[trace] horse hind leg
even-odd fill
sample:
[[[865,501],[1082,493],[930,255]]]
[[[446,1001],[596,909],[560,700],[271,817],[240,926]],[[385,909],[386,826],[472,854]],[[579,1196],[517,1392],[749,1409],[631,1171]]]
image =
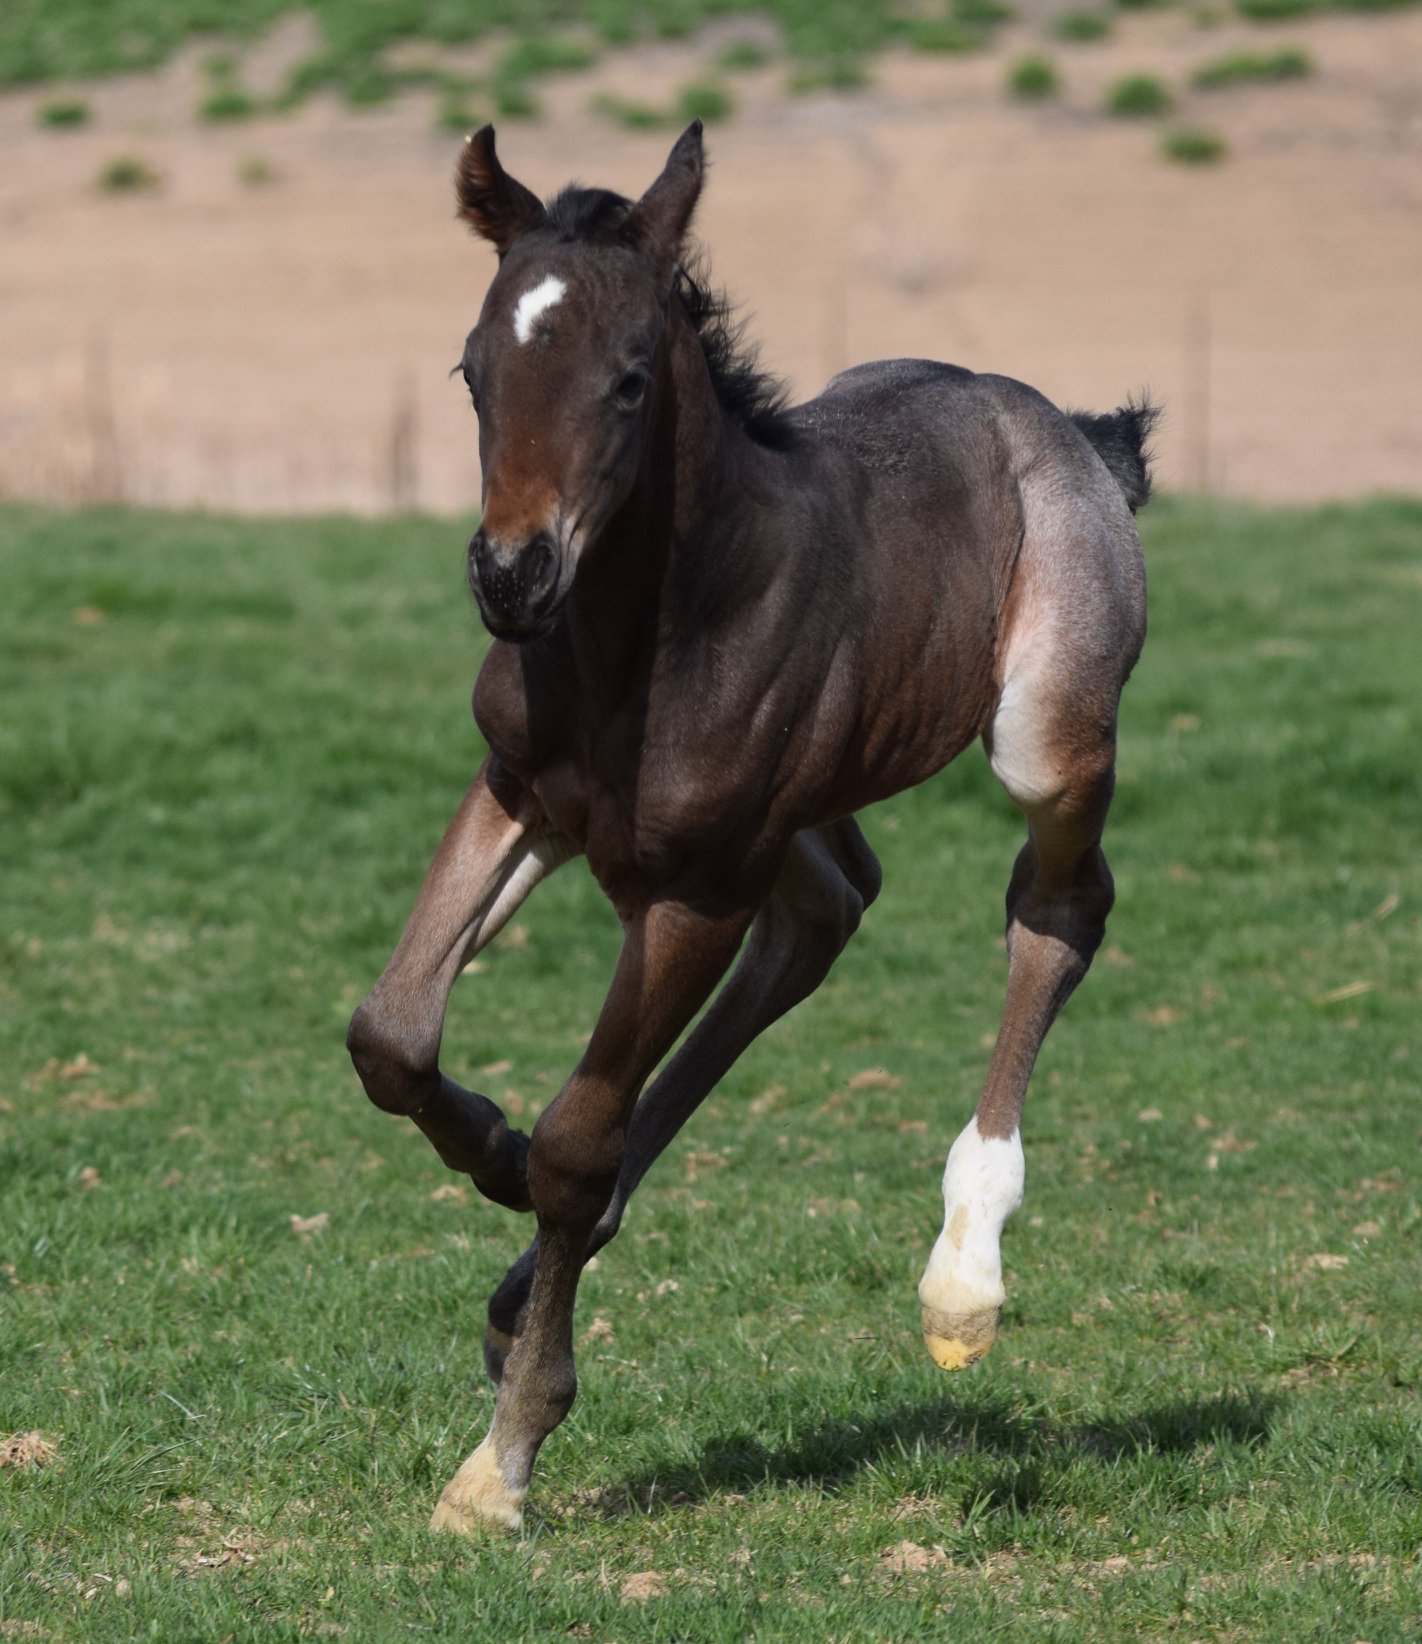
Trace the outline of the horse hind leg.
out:
[[[1073,671],[1051,644],[1041,643],[1007,681],[986,740],[994,771],[1029,821],[1029,836],[1015,863],[1006,899],[1009,982],[999,1034],[976,1112],[951,1147],[943,1181],[945,1220],[920,1286],[923,1331],[929,1352],[941,1369],[961,1369],[984,1355],[996,1340],[1004,1293],[999,1245],[1002,1227],[1021,1202],[1026,1169],[1019,1130],[1028,1082],[1040,1045],[1057,1014],[1086,972],[1102,939],[1113,896],[1112,879],[1100,843],[1114,784],[1114,724],[1120,682],[1112,679],[1101,692],[1075,690],[1069,700],[1055,681]]]

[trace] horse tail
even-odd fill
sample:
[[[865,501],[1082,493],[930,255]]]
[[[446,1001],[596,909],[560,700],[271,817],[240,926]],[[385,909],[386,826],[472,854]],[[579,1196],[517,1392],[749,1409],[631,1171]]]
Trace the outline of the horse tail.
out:
[[[1148,442],[1162,415],[1162,409],[1143,394],[1138,398],[1133,396],[1111,413],[1068,412],[1069,418],[1083,434],[1101,459],[1123,493],[1133,514],[1150,499],[1152,484],[1150,467],[1154,454],[1148,447]]]

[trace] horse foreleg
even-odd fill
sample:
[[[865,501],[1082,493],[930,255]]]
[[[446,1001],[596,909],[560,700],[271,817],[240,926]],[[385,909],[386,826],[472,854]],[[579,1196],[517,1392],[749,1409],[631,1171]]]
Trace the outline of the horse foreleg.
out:
[[[506,1360],[491,1429],[443,1492],[431,1523],[463,1533],[488,1524],[517,1528],[537,1450],[571,1407],[576,1391],[572,1331],[576,1289],[595,1229],[611,1199],[624,1162],[627,1122],[643,1082],[689,1021],[726,969],[750,921],[750,908],[711,916],[681,902],[662,899],[629,920],[614,980],[584,1056],[564,1088],[535,1126],[529,1160],[529,1185],[540,1231],[525,1329]]]
[[[657,1158],[752,1041],[818,987],[859,924],[863,910],[877,895],[881,877],[878,863],[854,820],[797,835],[771,894],[756,917],[736,969],[698,1025],[638,1103],[629,1126],[626,1151],[612,1200],[594,1230],[587,1254],[592,1255],[616,1235],[629,1198]],[[485,1342],[486,1368],[496,1383],[501,1377],[504,1360],[521,1331],[538,1254],[536,1239],[508,1272],[490,1299]]]
[[[509,1128],[498,1105],[442,1076],[437,1062],[449,992],[463,967],[499,931],[538,882],[574,852],[562,839],[537,829],[538,818],[515,797],[505,804],[490,788],[491,765],[487,762],[469,789],[437,851],[398,946],[378,982],[351,1021],[346,1042],[369,1098],[384,1111],[410,1116],[451,1169],[468,1174],[485,1197],[517,1210],[531,1209],[527,1183],[528,1138]]]

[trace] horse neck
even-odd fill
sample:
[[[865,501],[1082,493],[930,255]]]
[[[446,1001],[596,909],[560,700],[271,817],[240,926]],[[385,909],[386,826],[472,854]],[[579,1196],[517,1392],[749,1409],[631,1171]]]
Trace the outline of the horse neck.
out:
[[[700,343],[686,315],[673,302],[667,337],[666,370],[658,386],[659,402],[642,469],[632,495],[590,553],[569,603],[569,632],[579,676],[612,695],[652,662],[670,608],[701,605],[718,569],[716,545],[735,529],[736,470],[754,455],[749,438],[729,421],[717,399]]]

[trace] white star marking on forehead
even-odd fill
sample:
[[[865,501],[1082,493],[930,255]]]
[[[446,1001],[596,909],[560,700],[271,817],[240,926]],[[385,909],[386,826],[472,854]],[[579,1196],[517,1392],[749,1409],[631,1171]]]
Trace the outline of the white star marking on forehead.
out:
[[[526,344],[532,336],[534,327],[542,315],[561,300],[566,291],[565,282],[555,275],[549,274],[541,282],[524,293],[519,300],[514,313],[514,328],[519,344]]]

